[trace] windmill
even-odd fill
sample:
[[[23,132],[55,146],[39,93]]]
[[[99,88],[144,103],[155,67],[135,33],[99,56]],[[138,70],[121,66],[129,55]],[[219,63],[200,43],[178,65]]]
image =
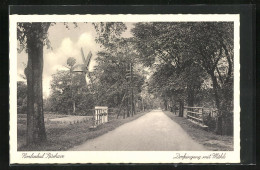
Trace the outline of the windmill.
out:
[[[91,82],[92,88],[94,91],[93,84],[92,78],[89,71],[89,67],[90,61],[92,57],[92,55],[91,50],[88,54],[86,58],[85,57],[82,47],[81,50],[81,54],[83,62],[83,64],[76,64],[72,69],[73,72],[79,72],[83,73],[89,78]]]
[[[85,58],[84,53],[82,48],[81,47],[81,52],[83,63],[84,64],[76,64],[72,69],[73,72],[82,72],[88,75],[89,77],[89,66],[92,55],[92,54],[90,51],[86,59]]]
[[[87,57],[88,58],[85,58],[84,53],[82,47],[81,49],[81,54],[82,56],[83,64],[76,64],[75,66],[76,60],[76,59],[72,57],[68,58],[67,61],[67,65],[64,65],[64,67],[68,68],[70,71],[71,82],[70,83],[71,94],[73,101],[73,113],[75,113],[76,109],[74,97],[73,90],[73,73],[81,72],[81,73],[85,74],[85,79],[87,74],[91,82],[92,87],[93,89],[93,84],[91,76],[89,72],[89,66],[92,55],[92,54],[90,51],[89,53]]]

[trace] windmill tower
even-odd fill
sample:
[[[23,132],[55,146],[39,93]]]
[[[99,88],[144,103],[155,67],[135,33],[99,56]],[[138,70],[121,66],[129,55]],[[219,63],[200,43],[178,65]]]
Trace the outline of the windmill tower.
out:
[[[89,67],[92,56],[91,50],[88,54],[86,58],[85,57],[82,47],[81,49],[81,53],[83,64],[79,64],[75,65],[72,69],[73,72],[80,72],[85,74],[85,77],[86,75],[89,79],[91,83],[92,89],[94,92],[93,81],[89,71]]]
[[[89,53],[87,57],[88,58],[85,58],[84,53],[82,48],[81,47],[81,52],[83,63],[84,64],[76,64],[72,69],[73,72],[80,72],[84,73],[89,77],[90,77],[89,72],[89,66],[92,55],[91,50]]]
[[[76,110],[74,97],[73,92],[73,75],[71,74],[76,73],[83,73],[85,76],[85,84],[86,82],[86,76],[90,79],[92,87],[93,90],[93,84],[91,76],[89,71],[89,67],[92,56],[91,50],[89,53],[87,57],[88,58],[85,58],[84,53],[82,47],[81,49],[81,54],[83,62],[83,64],[79,64],[73,65],[77,62],[76,61],[74,58],[70,58],[67,60],[67,64],[68,66],[63,65],[70,70],[71,82],[71,93],[73,100],[73,112],[75,115],[75,110]],[[68,67],[69,66],[71,67]]]

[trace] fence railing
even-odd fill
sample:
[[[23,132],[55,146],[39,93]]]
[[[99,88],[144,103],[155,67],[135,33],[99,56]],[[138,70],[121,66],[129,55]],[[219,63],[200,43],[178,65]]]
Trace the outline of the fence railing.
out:
[[[192,107],[184,106],[184,109],[187,109],[187,118],[191,120],[193,122],[199,125],[204,128],[206,128],[209,126],[205,125],[203,118],[203,109],[205,108],[201,107]]]

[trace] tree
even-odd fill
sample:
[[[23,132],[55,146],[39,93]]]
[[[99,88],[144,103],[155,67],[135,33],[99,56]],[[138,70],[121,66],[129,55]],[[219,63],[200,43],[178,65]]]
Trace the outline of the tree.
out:
[[[174,101],[179,103],[181,109],[183,107],[183,103],[185,99],[187,100],[189,106],[194,106],[194,98],[197,92],[196,89],[200,88],[202,76],[203,76],[202,70],[195,64],[192,61],[192,54],[186,50],[187,46],[187,43],[183,41],[183,37],[188,36],[183,34],[183,30],[186,26],[187,23],[137,23],[132,31],[136,39],[137,43],[137,48],[140,53],[140,59],[144,65],[151,67],[155,67],[157,69],[154,73],[154,83],[160,83],[156,86],[164,88],[158,88],[157,90],[161,91],[160,97],[164,100],[165,109],[169,109],[169,105],[173,106]],[[187,99],[184,97],[182,96],[187,95]]]
[[[127,116],[130,116],[128,106],[130,100],[129,89],[132,89],[130,84],[126,77],[127,70],[136,63],[135,59],[136,51],[134,47],[134,43],[132,38],[124,38],[120,37],[121,33],[126,30],[125,24],[119,22],[115,23],[93,23],[98,33],[97,42],[101,44],[104,49],[98,53],[98,69],[96,70],[96,74],[100,74],[100,86],[102,83],[102,87],[98,89],[109,89],[102,93],[104,102],[113,101],[113,104],[107,104],[111,106],[116,106],[120,105],[120,109],[123,101],[127,109]],[[137,79],[132,81],[135,81],[136,86],[141,87],[136,83],[142,81],[140,76],[136,76]],[[132,107],[136,104],[131,103]],[[132,97],[135,92],[132,91]],[[107,85],[107,88],[103,87]],[[109,98],[111,100],[106,100]]]
[[[28,54],[28,61],[27,66],[24,71],[27,79],[27,144],[29,144],[41,142],[47,140],[44,122],[43,104],[42,89],[42,83],[43,61],[43,46],[45,45],[50,46],[50,43],[47,37],[47,32],[49,28],[52,24],[50,23],[18,23],[17,28],[17,36],[20,46],[18,50],[20,53],[24,48]]]
[[[189,105],[193,105],[196,90],[201,86],[208,76],[211,78],[216,106],[219,112],[216,131],[219,134],[225,134],[230,133],[230,117],[232,117],[233,67],[233,22],[195,22],[161,23],[137,23],[132,31],[136,39],[138,51],[142,54],[142,62],[147,66],[153,67],[156,65],[166,66],[175,72],[168,78],[172,77],[174,81],[164,80],[171,86],[175,83],[176,86],[172,89],[184,89],[187,94],[187,100]],[[170,86],[160,90],[166,94],[174,94],[169,92]],[[168,99],[166,95],[164,95],[164,100]]]
[[[233,83],[233,54],[234,56],[233,47],[234,42],[233,31],[234,31],[232,22],[222,22],[220,23],[195,23],[190,32],[191,37],[190,37],[189,41],[191,48],[190,48],[196,55],[195,59],[202,67],[210,77],[212,81],[215,99],[216,105],[219,113],[217,122],[216,131],[219,134],[230,134],[232,129],[230,120],[232,119]]]
[[[27,81],[27,143],[28,145],[46,141],[47,138],[45,128],[44,119],[43,104],[42,83],[43,61],[43,48],[46,44],[47,48],[51,48],[50,42],[48,38],[48,31],[49,27],[55,24],[50,22],[34,22],[28,23],[24,22],[17,24],[17,38],[19,45],[18,52],[25,50],[28,55],[28,59],[27,66],[24,71]],[[63,24],[68,28],[68,22]],[[76,27],[77,25],[75,22],[74,24]]]
[[[93,107],[93,96],[89,91],[86,85],[85,78],[83,73],[74,73],[72,78],[70,71],[58,71],[58,72],[52,75],[51,88],[51,95],[49,98],[51,105],[51,107],[52,111],[62,113],[60,114],[68,113],[66,114],[71,114],[74,103],[76,103],[74,108],[77,108],[77,112],[75,112],[75,114],[80,112],[84,110],[85,109],[89,109]],[[71,87],[72,79],[74,80],[73,83],[73,93],[71,93]]]
[[[65,66],[69,69],[70,73],[70,82],[71,80],[70,85],[71,96],[73,104],[73,112],[75,115],[76,109],[74,96],[74,92],[73,90],[74,88],[73,83],[74,85],[73,78],[73,68],[76,63],[76,59],[72,57],[69,57],[67,60],[67,66]]]
[[[120,107],[123,101],[126,108],[130,100],[130,93],[128,92],[130,88],[130,83],[126,76],[130,67],[130,63],[134,64],[136,63],[135,58],[135,53],[133,48],[133,44],[130,39],[121,38],[111,44],[111,46],[107,46],[106,50],[99,51],[97,54],[98,56],[96,60],[98,65],[95,67],[94,71],[95,79],[94,83],[97,90],[99,94],[99,102],[107,105],[110,107]],[[134,89],[133,91],[135,95],[141,92],[141,88],[144,81],[143,77],[135,71],[136,75],[133,79]],[[127,116],[130,116],[129,111],[127,111]]]
[[[121,22],[100,22],[98,23],[93,23],[95,29],[98,35],[97,34],[96,41],[99,43],[105,48],[116,48],[115,44],[113,43],[115,42],[121,38],[122,31],[123,33],[127,28],[125,24]]]
[[[172,107],[176,105],[175,103],[179,103],[179,107],[182,108],[183,106],[183,102],[185,99],[184,94],[185,96],[185,87],[183,84],[183,80],[179,75],[178,76],[173,68],[172,70],[170,66],[166,64],[156,65],[156,70],[152,75],[150,78],[149,86],[150,92],[157,95],[158,96],[162,99],[165,110],[170,110],[171,108],[169,107]],[[180,108],[180,114],[178,115],[182,116],[182,112]]]

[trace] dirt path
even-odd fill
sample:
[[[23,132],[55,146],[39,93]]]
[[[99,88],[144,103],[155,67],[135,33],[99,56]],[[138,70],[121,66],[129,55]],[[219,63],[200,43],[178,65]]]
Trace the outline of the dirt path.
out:
[[[173,121],[168,117],[160,110],[154,110],[139,118],[131,122],[125,124],[119,127],[112,131],[105,134],[94,139],[89,140],[81,145],[75,147],[70,150],[83,151],[181,151],[206,150],[203,146],[195,142],[178,124]]]

